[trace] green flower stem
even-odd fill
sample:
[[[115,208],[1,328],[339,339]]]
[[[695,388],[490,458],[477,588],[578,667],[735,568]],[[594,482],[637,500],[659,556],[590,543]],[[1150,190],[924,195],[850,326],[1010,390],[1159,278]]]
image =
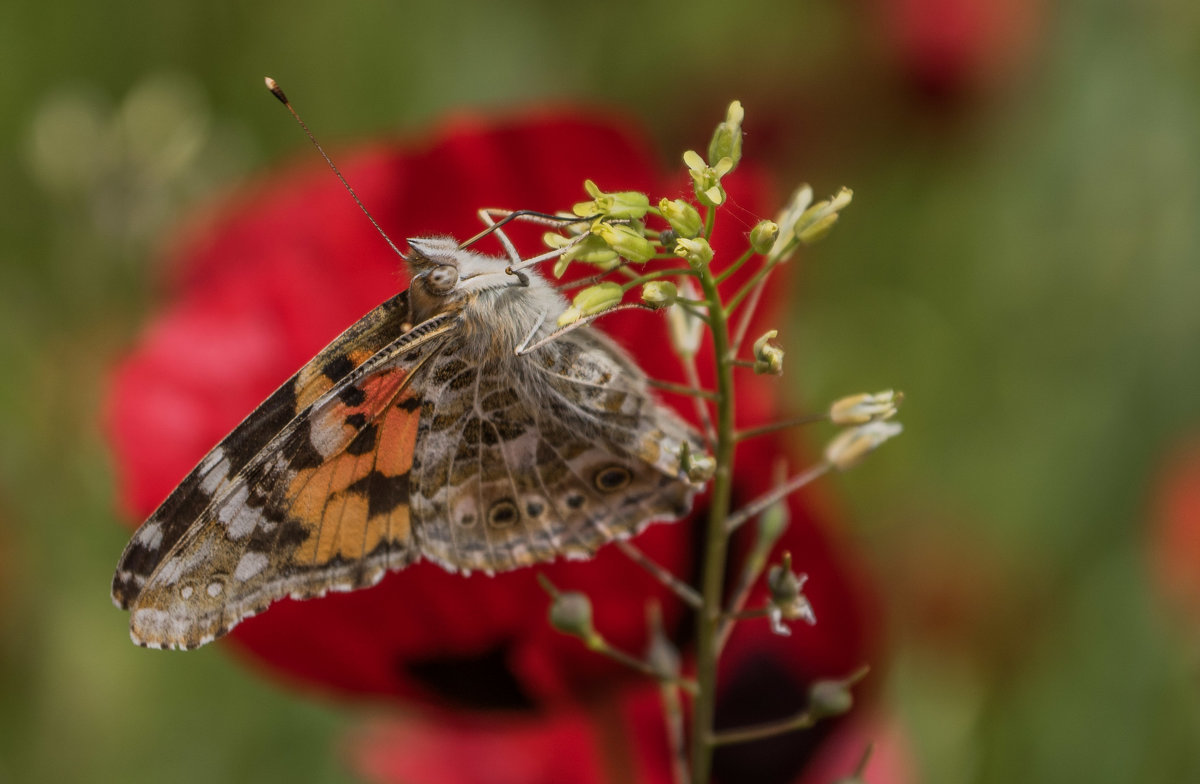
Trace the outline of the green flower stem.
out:
[[[770,506],[814,481],[832,468],[831,464],[823,461],[759,497],[726,518],[727,534],[732,534],[739,526],[760,513]]]
[[[807,709],[791,717],[782,720],[739,729],[715,733],[710,737],[714,745],[727,745],[768,738],[798,730],[810,728],[816,724],[818,717],[812,712]]]
[[[616,545],[626,556],[648,572],[673,592],[683,601],[691,607],[697,609],[703,606],[703,597],[691,587],[644,554],[641,550],[627,540],[617,540]]]
[[[731,315],[754,288],[764,283],[766,278],[779,262],[768,262],[755,272],[751,279],[745,283],[727,303],[725,307],[726,315]],[[754,308],[750,308],[748,312],[753,312]]]
[[[717,367],[716,438],[714,453],[716,468],[712,483],[702,578],[703,609],[697,614],[697,647],[696,678],[699,690],[694,702],[691,758],[694,784],[709,784],[711,770],[718,648],[718,622],[723,601],[724,573],[728,536],[726,522],[732,501],[732,469],[736,442],[733,367],[729,360],[730,349],[727,308],[715,307],[709,310],[707,319],[712,336]],[[705,298],[714,303],[721,303],[716,280],[709,266],[701,267],[699,281]],[[705,236],[711,236],[715,211],[711,209],[706,212]]]
[[[652,378],[647,378],[649,385],[662,390],[682,395],[714,401],[718,399],[717,393],[697,387],[683,385]]]
[[[810,728],[823,718],[839,715],[850,708],[850,702],[845,703],[844,709],[831,710],[827,707],[823,709],[814,692],[810,690],[810,707],[784,719],[712,734],[711,740],[715,746],[742,743],[772,737],[802,729]],[[861,667],[842,681],[829,683],[840,690],[847,689],[864,678],[868,672],[868,667]],[[850,693],[846,690],[847,700]]]
[[[599,634],[594,634],[584,639],[585,646],[590,650],[605,656],[623,665],[638,671],[665,685],[669,685],[694,694],[698,691],[698,685],[693,681],[685,678],[671,679],[663,679],[658,672],[645,661],[626,652],[612,646]]]
[[[686,276],[698,277],[698,273],[690,268],[675,268],[642,274],[638,274],[622,285],[623,291],[628,291],[642,284],[667,277]]]
[[[691,784],[691,778],[688,770],[683,708],[678,689],[673,686],[665,684],[659,687],[667,733],[671,751],[671,761],[673,784]]]
[[[828,420],[830,416],[826,413],[801,416],[775,422],[759,427],[738,431],[735,436],[738,441],[746,440],[793,427],[802,426]]]
[[[751,258],[756,254],[753,248],[748,248],[740,257],[718,275],[716,278],[718,284],[723,283],[734,274]]]

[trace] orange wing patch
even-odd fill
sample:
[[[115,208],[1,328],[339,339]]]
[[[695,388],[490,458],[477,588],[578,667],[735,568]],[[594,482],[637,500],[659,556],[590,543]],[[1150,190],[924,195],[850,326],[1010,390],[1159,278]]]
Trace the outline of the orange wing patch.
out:
[[[350,394],[341,394],[338,401],[312,421],[312,439],[320,451],[335,444],[338,448],[318,467],[298,471],[288,486],[290,516],[304,526],[310,535],[293,555],[293,561],[304,566],[321,566],[336,558],[358,560],[386,542],[407,543],[412,533],[408,501],[408,473],[412,464],[418,425],[419,403],[404,382],[408,374],[396,368],[368,377]]]

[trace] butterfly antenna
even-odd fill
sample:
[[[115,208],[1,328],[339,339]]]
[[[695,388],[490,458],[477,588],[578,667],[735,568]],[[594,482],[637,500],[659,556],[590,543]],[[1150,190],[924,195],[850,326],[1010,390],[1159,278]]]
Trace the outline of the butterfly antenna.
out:
[[[264,82],[270,91],[288,110],[331,169],[341,182],[351,197],[385,241],[398,256],[405,259],[404,255],[371,214],[343,175],[317,140],[306,124],[291,105],[285,94],[273,78],[267,76]]]
[[[500,221],[489,222],[489,226],[467,240],[459,243],[459,249],[465,249],[495,232],[510,222],[521,219],[533,219],[533,222],[556,226],[593,220],[598,216],[577,217],[557,215],[531,210],[517,210],[507,213]]]

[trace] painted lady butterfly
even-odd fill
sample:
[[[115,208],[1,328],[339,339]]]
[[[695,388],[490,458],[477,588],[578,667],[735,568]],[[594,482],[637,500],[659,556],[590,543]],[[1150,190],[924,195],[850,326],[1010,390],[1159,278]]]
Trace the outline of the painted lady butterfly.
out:
[[[537,273],[509,274],[507,261],[467,251],[448,237],[409,240],[410,288],[373,309],[304,366],[210,452],[136,532],[126,548],[113,579],[112,600],[130,613],[131,636],[140,646],[189,649],[205,644],[281,597],[306,598],[373,585],[387,572],[426,558],[452,570],[506,571],[557,558],[587,558],[608,541],[634,535],[651,522],[684,516],[698,487],[680,473],[680,448],[701,449],[696,432],[649,393],[646,376],[621,348],[590,328],[568,332],[525,354],[515,352],[524,339],[545,337],[567,301]]]

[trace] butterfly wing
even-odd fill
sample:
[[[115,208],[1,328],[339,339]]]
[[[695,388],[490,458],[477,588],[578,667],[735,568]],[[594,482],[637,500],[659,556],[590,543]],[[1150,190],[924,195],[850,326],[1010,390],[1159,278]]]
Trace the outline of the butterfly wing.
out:
[[[278,389],[202,459],[143,524],[128,543],[117,567],[112,584],[112,599],[120,608],[128,608],[136,598],[145,582],[196,519],[245,467],[286,427],[321,395],[403,333],[410,318],[407,292],[402,292],[372,310],[319,353]]]
[[[411,543],[407,483],[420,405],[412,383],[425,364],[456,331],[453,317],[437,317],[403,334],[326,388],[233,476],[227,476],[172,546],[165,550],[129,605],[133,640],[149,647],[195,647],[218,637],[242,619],[285,595],[306,597],[332,590],[347,590],[376,582],[386,570],[410,563],[417,555]]]
[[[697,452],[702,448],[694,431],[648,392],[645,376],[619,347],[598,333],[583,330],[565,335],[521,359],[494,356],[480,363],[446,354],[435,359],[424,382],[428,385],[411,474],[413,528],[423,555],[451,569],[502,571],[561,556],[588,557],[606,542],[636,534],[653,520],[674,519],[685,515],[698,488],[679,474],[679,451],[685,440]]]

